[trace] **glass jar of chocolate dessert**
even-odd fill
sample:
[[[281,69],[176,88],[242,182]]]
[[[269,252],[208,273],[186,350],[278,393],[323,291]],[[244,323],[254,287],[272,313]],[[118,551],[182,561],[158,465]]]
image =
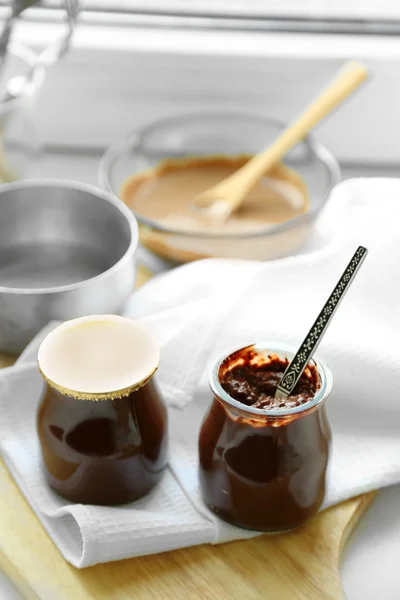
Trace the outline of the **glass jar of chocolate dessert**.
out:
[[[119,316],[103,315],[67,321],[51,332],[41,344],[38,356],[39,367],[46,384],[43,397],[39,406],[37,423],[45,474],[49,485],[62,496],[74,502],[88,504],[113,505],[134,501],[149,492],[158,482],[167,463],[167,411],[153,378],[159,362],[159,348],[149,332],[139,323]]]
[[[274,397],[278,382],[296,349],[281,343],[264,342],[225,353],[210,370],[209,381],[213,397],[211,406],[202,424],[199,441],[200,481],[203,498],[208,507],[224,520],[241,527],[272,532],[294,528],[313,516],[319,509],[324,498],[326,469],[328,463],[331,435],[324,404],[332,389],[332,373],[321,360],[313,359],[303,374],[292,395],[285,399]]]

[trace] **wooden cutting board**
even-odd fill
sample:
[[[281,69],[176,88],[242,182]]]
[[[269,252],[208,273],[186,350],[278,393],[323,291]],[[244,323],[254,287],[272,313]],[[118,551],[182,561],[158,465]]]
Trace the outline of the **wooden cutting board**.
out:
[[[372,501],[375,493],[367,494],[343,503],[319,514],[306,525],[292,532],[271,536],[266,535],[253,539],[214,546],[204,545],[161,554],[98,565],[82,570],[75,569],[66,562],[43,528],[0,460],[0,568],[9,576],[26,600],[186,600],[190,599],[213,600],[336,600],[344,598],[339,575],[339,563],[344,544],[362,514]],[[15,357],[0,355],[0,368],[14,363]],[[141,269],[139,276],[140,283],[148,279],[150,274]]]

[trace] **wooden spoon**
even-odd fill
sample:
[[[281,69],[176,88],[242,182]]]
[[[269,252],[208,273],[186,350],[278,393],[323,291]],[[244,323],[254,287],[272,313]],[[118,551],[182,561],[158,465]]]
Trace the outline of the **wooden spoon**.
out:
[[[233,212],[238,209],[249,192],[274,164],[278,161],[296,144],[321,120],[353,92],[369,76],[366,68],[359,62],[352,61],[345,64],[334,79],[320,94],[280,135],[271,146],[261,153],[256,155],[245,165],[237,171],[213,187],[200,194],[192,200],[192,204],[195,208],[200,209],[202,214],[216,221],[225,222]]]

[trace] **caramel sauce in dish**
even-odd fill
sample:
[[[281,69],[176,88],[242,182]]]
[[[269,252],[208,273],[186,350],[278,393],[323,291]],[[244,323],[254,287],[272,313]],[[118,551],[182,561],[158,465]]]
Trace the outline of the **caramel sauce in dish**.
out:
[[[70,501],[88,504],[114,505],[133,501],[149,492],[159,481],[167,462],[167,411],[152,376],[158,367],[159,349],[147,330],[134,321],[109,315],[77,319],[63,324],[48,335],[39,349],[38,361],[41,372],[46,382],[45,391],[39,406],[37,423],[46,479],[52,488]]]
[[[262,233],[267,228],[290,220],[308,210],[308,190],[300,175],[282,163],[276,164],[248,195],[239,209],[223,224],[205,218],[191,204],[191,200],[201,193],[224,179],[242,167],[252,157],[248,155],[232,156],[232,157],[220,155],[178,159],[166,159],[153,168],[130,177],[123,183],[119,196],[138,217],[147,219],[159,227],[167,227],[167,233],[141,228],[141,240],[144,245],[159,254],[180,262],[211,256],[225,256],[229,250],[228,246],[237,243],[228,236]],[[177,241],[177,236],[183,232],[188,234],[187,239]],[[202,241],[204,235],[210,236]]]

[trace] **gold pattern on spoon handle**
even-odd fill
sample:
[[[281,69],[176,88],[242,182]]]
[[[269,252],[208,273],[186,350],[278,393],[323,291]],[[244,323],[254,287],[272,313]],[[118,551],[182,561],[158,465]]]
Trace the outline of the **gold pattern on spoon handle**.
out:
[[[339,304],[356,275],[367,254],[368,250],[360,245],[343,273],[339,281],[322,309],[299,349],[287,367],[279,383],[275,396],[284,398],[290,395],[297,383],[320,342]]]

